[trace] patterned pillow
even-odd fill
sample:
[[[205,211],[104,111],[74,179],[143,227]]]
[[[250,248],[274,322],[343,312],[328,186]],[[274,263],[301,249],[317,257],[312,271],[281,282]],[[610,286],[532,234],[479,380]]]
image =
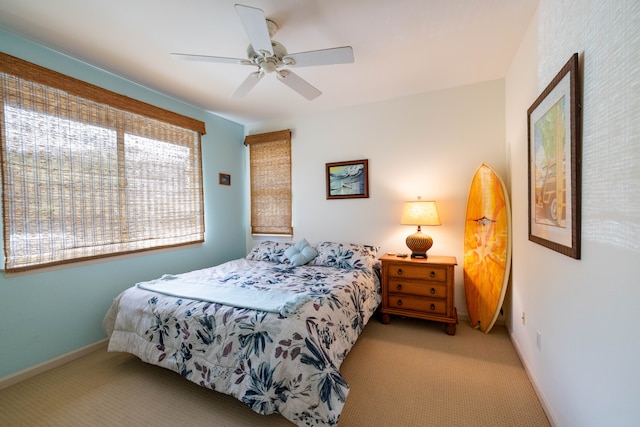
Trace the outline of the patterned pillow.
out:
[[[320,242],[315,246],[318,254],[309,264],[319,266],[325,266],[348,269],[362,269],[372,273],[379,247],[369,245],[351,244],[347,244],[331,242]]]
[[[285,255],[285,251],[294,244],[288,242],[266,241],[262,241],[247,254],[245,258],[249,260],[260,261],[266,261],[276,263],[289,263],[289,259]]]

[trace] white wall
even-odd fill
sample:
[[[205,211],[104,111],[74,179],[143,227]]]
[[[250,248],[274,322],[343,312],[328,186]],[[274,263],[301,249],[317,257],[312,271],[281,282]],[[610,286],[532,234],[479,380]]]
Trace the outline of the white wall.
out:
[[[424,227],[423,231],[433,237],[435,243],[429,253],[456,256],[459,264],[456,270],[456,305],[460,316],[467,313],[462,281],[463,241],[464,221],[469,184],[476,169],[483,162],[490,164],[502,175],[506,174],[504,91],[504,82],[500,80],[383,102],[310,117],[261,123],[246,128],[246,134],[252,134],[290,128],[292,132],[292,158],[294,241],[305,238],[312,244],[321,240],[364,243],[382,246],[382,251],[407,252],[404,240],[416,228],[399,225],[403,200],[414,200],[418,197],[437,200],[442,223],[441,227]],[[352,160],[369,159],[370,198],[364,199],[326,200],[325,163]],[[248,235],[248,248],[255,244]]]
[[[640,334],[635,323],[639,320],[637,305],[640,298],[640,282],[637,263],[640,255],[640,29],[640,2],[633,0],[606,2],[595,0],[543,0],[506,78],[506,130],[512,191],[514,236],[510,323],[513,339],[555,424],[561,426],[640,426],[640,366]],[[582,260],[575,260],[528,241],[526,110],[574,52],[579,52],[583,89]],[[536,348],[536,331],[542,334],[541,351]],[[521,320],[522,312],[526,312],[526,325]]]

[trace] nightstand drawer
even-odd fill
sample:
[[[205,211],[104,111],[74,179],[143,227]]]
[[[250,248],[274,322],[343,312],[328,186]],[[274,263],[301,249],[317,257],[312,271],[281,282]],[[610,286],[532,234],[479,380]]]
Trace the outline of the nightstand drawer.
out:
[[[393,308],[416,311],[424,313],[430,313],[443,315],[447,315],[447,304],[445,300],[435,300],[424,298],[406,296],[395,294],[397,295],[389,295],[388,300],[388,306]]]
[[[388,273],[390,277],[436,281],[441,282],[447,282],[447,270],[445,267],[435,266],[415,265],[404,263],[406,264],[390,264],[388,268]]]
[[[403,280],[394,277],[394,278],[389,279],[388,293],[397,293],[424,296],[435,298],[441,298],[443,299],[447,297],[447,285],[445,284],[431,282]]]

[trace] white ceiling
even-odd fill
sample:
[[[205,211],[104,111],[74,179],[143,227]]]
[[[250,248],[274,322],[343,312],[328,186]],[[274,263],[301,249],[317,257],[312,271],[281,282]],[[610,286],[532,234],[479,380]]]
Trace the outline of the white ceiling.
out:
[[[474,83],[503,78],[540,0],[171,0],[0,0],[0,28],[88,63],[182,101],[242,124],[271,119],[310,114]],[[243,99],[230,99],[231,94],[254,68],[240,65],[178,61],[170,57],[170,52],[244,58],[249,40],[233,7],[237,3],[262,9],[267,17],[278,24],[279,30],[273,38],[281,43],[292,53],[349,45],[353,47],[355,62],[351,64],[298,68],[294,72],[322,91],[323,95],[312,101],[307,100],[269,74]]]

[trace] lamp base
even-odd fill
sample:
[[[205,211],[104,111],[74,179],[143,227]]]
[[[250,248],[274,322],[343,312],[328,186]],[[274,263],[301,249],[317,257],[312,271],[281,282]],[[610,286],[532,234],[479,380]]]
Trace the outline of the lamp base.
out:
[[[420,258],[424,259],[427,258],[427,251],[432,247],[433,243],[433,239],[429,236],[421,232],[420,226],[418,226],[417,232],[411,235],[406,238],[406,244],[408,248],[412,251],[411,258]]]

